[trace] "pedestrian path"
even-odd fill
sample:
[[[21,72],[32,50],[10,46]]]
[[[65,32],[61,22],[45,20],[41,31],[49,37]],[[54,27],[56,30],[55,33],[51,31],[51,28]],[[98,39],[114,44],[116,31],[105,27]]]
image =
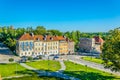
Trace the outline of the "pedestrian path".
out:
[[[114,72],[109,69],[103,68],[105,67],[101,64],[98,64],[93,62],[87,61],[80,59],[77,60],[77,59],[72,60],[74,59],[69,59],[69,61],[79,64],[87,66],[93,68],[106,72],[114,74],[120,76],[120,72]]]
[[[66,68],[66,67],[63,60],[59,60],[61,66],[61,70],[60,68],[59,71],[56,72],[61,72],[62,73]]]
[[[69,76],[58,71],[56,72],[52,72],[40,70],[38,70],[25,64],[26,63],[20,63],[20,65],[30,70],[32,70],[39,74],[39,76],[48,76],[57,77],[69,80],[80,80],[80,79],[73,77]],[[62,66],[64,66],[64,63],[61,61]],[[62,68],[60,69],[63,70],[64,70],[65,67],[64,67]]]

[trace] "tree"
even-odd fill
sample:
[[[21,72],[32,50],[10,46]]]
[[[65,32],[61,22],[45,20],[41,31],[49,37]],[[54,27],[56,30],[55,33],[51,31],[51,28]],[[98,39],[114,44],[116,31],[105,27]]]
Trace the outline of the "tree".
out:
[[[120,71],[120,28],[119,28],[109,31],[109,35],[110,34],[106,39],[102,49],[102,57],[104,61],[104,64],[106,68],[109,68],[114,71]]]
[[[66,37],[67,37],[71,39],[71,32],[68,31],[64,33]]]
[[[30,55],[28,58],[29,61],[32,61],[33,59]]]
[[[80,38],[80,31],[77,30],[76,32],[77,40],[81,39]]]
[[[37,26],[37,27],[34,31],[34,33],[38,35],[42,35],[46,34],[46,28],[45,28],[42,26]]]
[[[58,30],[48,30],[47,32],[51,34],[52,35],[56,35],[61,36],[62,34],[63,33]]]
[[[13,58],[9,58],[9,62],[13,62],[15,60]]]

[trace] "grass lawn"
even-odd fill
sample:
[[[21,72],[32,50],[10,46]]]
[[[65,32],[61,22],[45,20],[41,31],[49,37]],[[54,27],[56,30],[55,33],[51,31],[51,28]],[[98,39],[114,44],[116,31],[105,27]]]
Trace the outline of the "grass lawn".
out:
[[[8,63],[10,64],[0,64],[0,73],[2,77],[15,76],[28,74],[34,73],[32,71],[28,70],[16,63],[10,63],[12,64]]]
[[[65,74],[69,74],[70,75],[81,79],[82,80],[120,80],[120,77],[112,75],[113,74],[108,73],[95,69],[88,67],[78,64],[68,61],[66,61],[64,62],[66,66],[66,70],[64,72]]]
[[[40,60],[42,61],[29,62],[25,63],[28,65],[37,69],[42,70],[56,71],[60,69],[61,67],[59,61],[51,60]]]
[[[100,64],[104,63],[103,62],[103,60],[99,58],[92,57],[92,58],[89,56],[85,56],[87,57],[82,57],[83,60],[85,60],[93,62]]]
[[[62,80],[64,79],[53,77],[44,77],[32,76],[28,76],[24,77],[17,78],[7,79],[3,79],[6,80]]]

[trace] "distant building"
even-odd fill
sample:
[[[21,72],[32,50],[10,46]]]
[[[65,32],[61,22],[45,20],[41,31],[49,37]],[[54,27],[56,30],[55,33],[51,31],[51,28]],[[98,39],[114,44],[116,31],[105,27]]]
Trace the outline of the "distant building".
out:
[[[33,33],[29,34],[30,33],[25,33],[17,40],[16,49],[16,53],[20,56],[31,56],[46,55],[51,55],[62,54],[66,54],[70,53],[70,54],[74,53],[74,42],[64,36],[54,36],[44,35],[46,36],[38,35],[34,35]],[[71,46],[72,44],[72,48]]]
[[[101,53],[101,46],[102,46],[104,42],[103,39],[98,36],[93,37],[95,38],[80,38],[80,42],[79,45],[80,51],[86,52],[90,52]]]
[[[74,53],[74,49],[75,45],[74,47],[75,43],[75,42],[67,38],[66,37],[66,41],[69,43],[67,44],[69,48],[68,47],[68,52],[69,54],[73,54]]]
[[[103,46],[104,41],[101,37],[97,36],[94,36],[95,42],[95,50],[100,53],[103,52],[101,50],[101,46]]]
[[[87,52],[91,52],[92,48],[95,46],[95,42],[94,38],[80,38],[80,42],[79,47],[80,47],[80,51]]]

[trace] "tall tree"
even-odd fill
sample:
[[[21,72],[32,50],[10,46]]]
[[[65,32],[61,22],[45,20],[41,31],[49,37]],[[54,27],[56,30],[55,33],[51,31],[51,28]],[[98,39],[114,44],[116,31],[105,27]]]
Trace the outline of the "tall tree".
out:
[[[109,68],[114,71],[120,71],[120,28],[118,28],[113,30],[112,30],[108,33],[111,34],[107,37],[103,46],[102,53],[102,57],[104,61],[104,64],[106,68]]]
[[[52,35],[56,35],[61,36],[62,34],[63,33],[58,30],[48,30],[46,31]]]
[[[40,35],[44,35],[46,32],[46,28],[45,28],[42,26],[37,26],[37,27],[34,32],[35,34]]]

